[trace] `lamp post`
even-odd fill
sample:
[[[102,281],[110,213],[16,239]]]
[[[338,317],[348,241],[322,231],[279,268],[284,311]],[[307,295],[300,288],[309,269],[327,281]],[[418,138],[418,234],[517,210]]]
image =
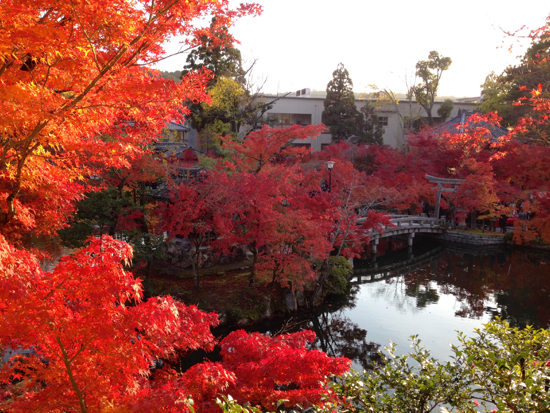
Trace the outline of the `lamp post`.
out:
[[[332,174],[332,170],[334,166],[335,162],[333,161],[327,161],[326,164],[329,171],[329,183],[328,192],[331,192]]]

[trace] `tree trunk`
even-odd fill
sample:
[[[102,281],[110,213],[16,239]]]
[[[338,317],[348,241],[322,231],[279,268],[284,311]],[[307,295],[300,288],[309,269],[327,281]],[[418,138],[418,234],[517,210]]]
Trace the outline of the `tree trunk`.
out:
[[[431,108],[427,109],[426,107],[426,111],[428,115],[428,117],[429,125],[432,126],[434,125],[434,121],[432,115]]]
[[[324,283],[328,277],[332,269],[333,268],[329,268],[329,263],[328,259],[325,259],[322,264],[319,273],[321,274],[318,279],[317,284],[312,296],[311,304],[314,306],[318,304],[323,291],[323,287]]]
[[[147,296],[152,296],[151,291],[152,284],[151,281],[151,261],[147,261],[146,272],[146,276],[144,282],[143,280],[144,295]]]
[[[198,268],[198,258],[200,251],[198,247],[192,257],[192,270],[194,282],[194,287],[197,289],[201,288],[200,287],[200,276],[197,266]]]
[[[258,251],[257,250],[256,245],[256,241],[253,241],[252,245],[253,245],[252,249],[253,257],[253,261],[251,270],[251,274],[249,278],[250,285],[252,285],[254,283],[255,271],[255,266],[257,262]]]

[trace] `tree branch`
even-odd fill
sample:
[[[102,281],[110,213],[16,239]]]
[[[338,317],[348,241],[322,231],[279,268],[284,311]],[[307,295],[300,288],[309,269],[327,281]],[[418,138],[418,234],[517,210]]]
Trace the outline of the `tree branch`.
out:
[[[58,336],[56,340],[62,352],[63,360],[72,386],[76,393],[78,397],[81,410],[82,413],[89,413],[82,393],[77,384],[70,366],[71,362],[75,358],[69,360],[67,353]]]

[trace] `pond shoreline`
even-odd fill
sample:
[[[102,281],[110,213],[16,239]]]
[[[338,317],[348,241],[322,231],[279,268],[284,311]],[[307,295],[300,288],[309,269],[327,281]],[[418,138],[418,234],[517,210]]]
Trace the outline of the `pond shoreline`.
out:
[[[434,238],[440,239],[448,242],[455,243],[478,246],[488,245],[495,246],[507,246],[517,248],[535,249],[545,251],[550,251],[550,245],[537,245],[532,243],[526,244],[516,244],[511,240],[506,238],[506,234],[512,234],[512,231],[504,234],[500,233],[490,233],[486,234],[469,232],[468,230],[450,230],[442,234],[435,234]]]
[[[485,245],[489,245],[493,246],[496,245],[503,246],[509,244],[503,235],[487,235],[472,233],[468,234],[467,232],[459,231],[448,231],[442,234],[434,234],[435,238],[450,242],[457,243],[479,246]]]
[[[221,324],[225,326],[250,326],[262,321],[283,315],[300,314],[308,309],[305,305],[303,294],[297,295],[285,289],[275,289],[271,286],[261,286],[249,283],[251,261],[244,260],[223,266],[215,266],[201,269],[201,289],[192,289],[192,271],[188,269],[163,267],[159,272],[157,281],[172,285],[155,290],[153,295],[170,294],[187,304],[195,304],[205,311],[213,311],[219,313]],[[517,249],[550,251],[550,247],[531,245],[518,245],[504,238],[504,234],[482,234],[459,230],[425,237],[448,246],[454,251],[453,245],[463,252],[470,251],[475,254],[507,249]]]

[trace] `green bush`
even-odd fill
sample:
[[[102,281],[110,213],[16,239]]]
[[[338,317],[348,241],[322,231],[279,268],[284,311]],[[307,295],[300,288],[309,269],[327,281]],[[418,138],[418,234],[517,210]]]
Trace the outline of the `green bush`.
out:
[[[441,364],[430,356],[429,352],[420,346],[420,341],[414,335],[411,339],[413,350],[409,355],[395,355],[395,344],[391,342],[387,350],[389,357],[380,353],[384,361],[381,365],[374,366],[373,370],[365,371],[361,374],[353,370],[336,380],[333,387],[337,395],[347,403],[337,409],[343,412],[410,413],[408,412],[422,413],[436,411],[436,407],[456,409],[462,412],[475,412],[475,404],[471,397],[470,381],[463,373],[463,368],[459,365],[449,362]]]
[[[452,361],[442,364],[431,357],[429,352],[422,348],[416,336],[411,337],[413,351],[409,354],[397,356],[393,342],[386,348],[388,355],[381,354],[385,361],[372,370],[361,373],[351,372],[335,380],[333,387],[340,400],[345,400],[345,404],[333,407],[342,412],[375,412],[379,413],[412,412],[422,413],[440,410],[444,412],[475,412],[479,411],[504,412],[550,412],[550,333],[546,330],[536,330],[530,327],[523,330],[510,328],[504,321],[498,320],[487,324],[481,329],[475,329],[476,337],[469,339],[459,332],[458,339],[461,344],[453,348],[454,356]],[[333,411],[330,406],[326,411]]]
[[[549,244],[541,238],[540,237],[536,237],[538,238],[535,238],[530,241],[531,243],[532,244],[540,246],[548,246]]]
[[[353,268],[346,258],[339,256],[332,270],[324,284],[323,290],[325,295],[336,294],[334,295],[342,294],[346,294],[348,285],[348,279],[353,272]],[[335,261],[335,257],[330,257],[329,261],[329,265],[333,265]]]
[[[486,324],[483,329],[476,329],[476,336],[468,340],[463,334],[459,333],[460,346],[453,349],[457,359],[461,361],[467,375],[470,379],[473,385],[477,387],[481,397],[497,406],[499,412],[550,412],[550,331],[543,329],[537,330],[529,326],[525,329],[511,328],[504,322],[498,321]]]

